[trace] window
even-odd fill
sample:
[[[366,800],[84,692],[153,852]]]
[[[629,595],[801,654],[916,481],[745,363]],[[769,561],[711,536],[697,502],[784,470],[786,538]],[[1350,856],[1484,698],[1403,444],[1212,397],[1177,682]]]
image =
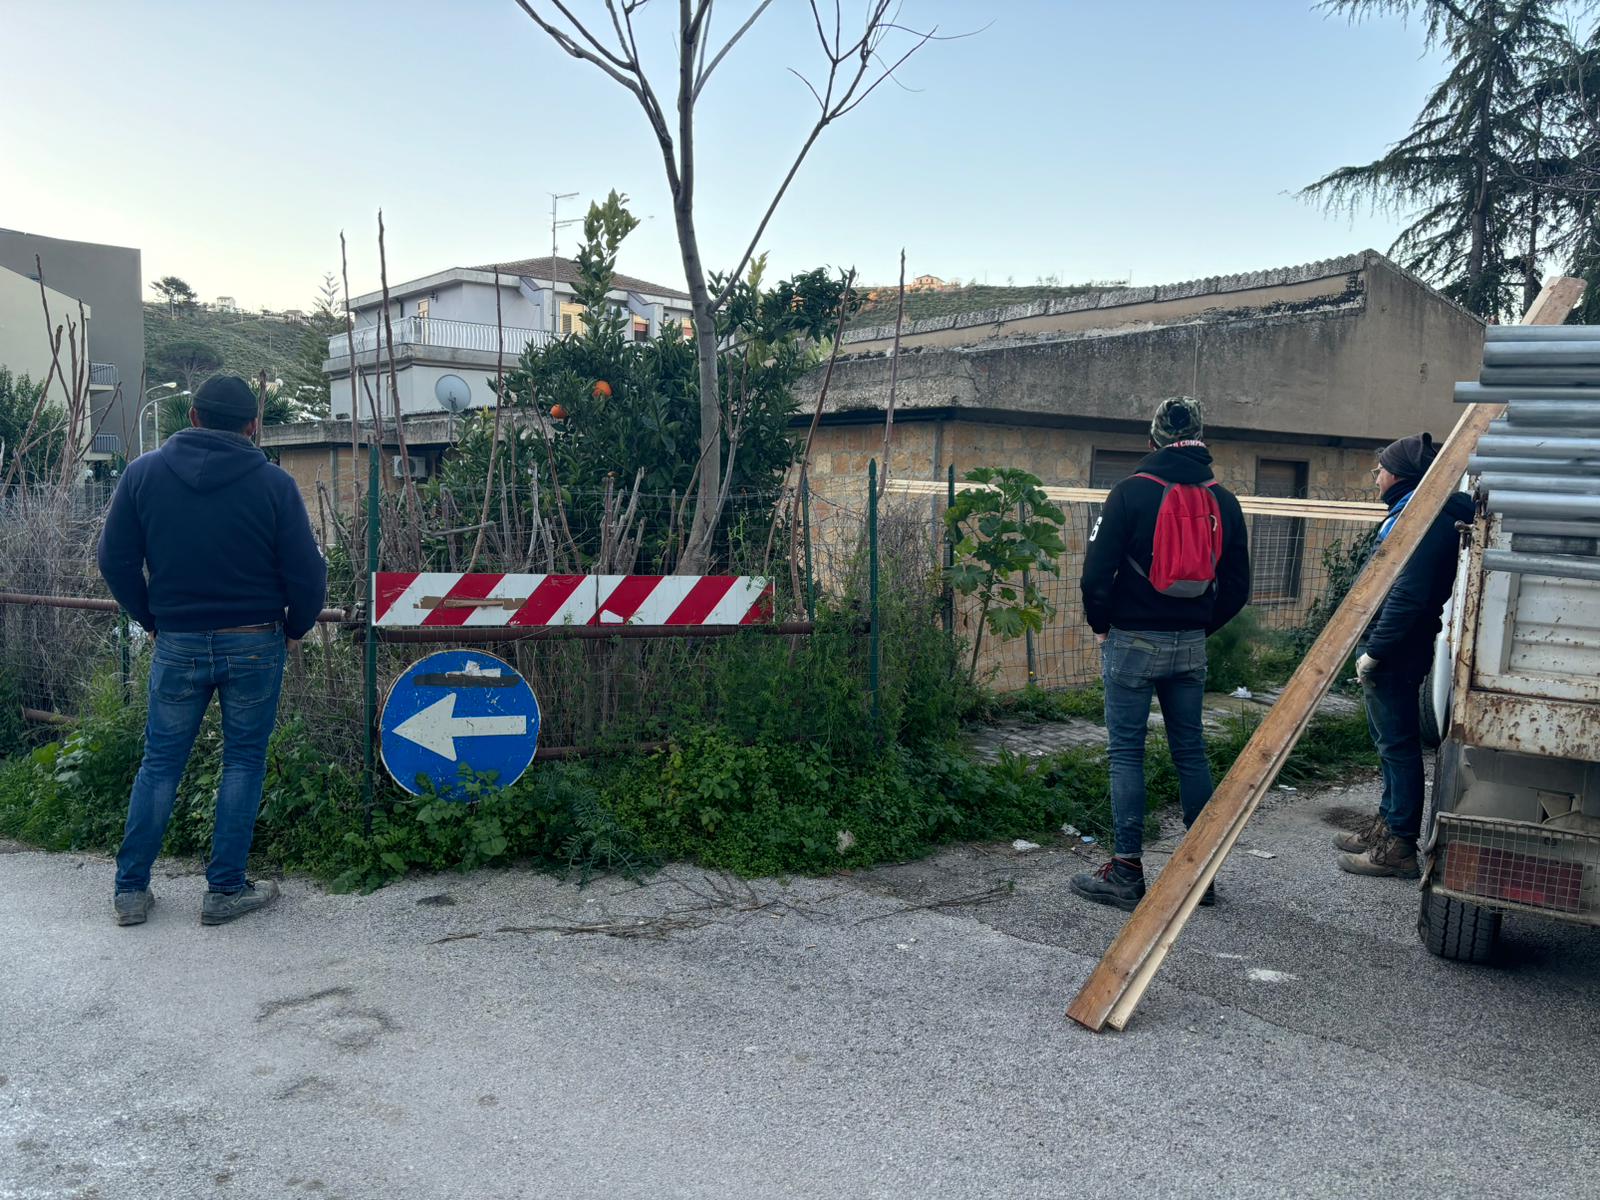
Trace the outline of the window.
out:
[[[1145,452],[1094,448],[1092,455],[1091,475],[1089,486],[1095,488],[1110,488],[1133,473],[1146,456]]]
[[[425,319],[429,317],[430,301],[426,298],[422,298],[417,301],[415,315],[419,318]]]
[[[1146,455],[1146,452],[1095,448],[1092,452],[1089,487],[1109,489],[1132,474]],[[1101,504],[1088,505],[1088,527],[1091,533],[1100,516]]]
[[[1305,526],[1302,518],[1256,515],[1251,527],[1252,603],[1287,603],[1300,599],[1305,541]],[[1258,459],[1256,493],[1263,497],[1306,498],[1308,491],[1308,465],[1305,461]]]
[[[563,336],[570,336],[574,331],[575,316],[570,313],[563,313],[561,317],[561,332]]]
[[[650,323],[648,319],[635,316],[632,320],[633,339],[637,342],[645,342],[649,340]]]

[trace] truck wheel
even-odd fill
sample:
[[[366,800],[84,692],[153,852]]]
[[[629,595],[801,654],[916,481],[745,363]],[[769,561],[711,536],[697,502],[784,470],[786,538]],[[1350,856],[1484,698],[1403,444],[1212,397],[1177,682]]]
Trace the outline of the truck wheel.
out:
[[[1422,895],[1418,926],[1419,937],[1431,953],[1453,961],[1482,964],[1490,961],[1496,948],[1503,918],[1500,912],[1425,890]]]

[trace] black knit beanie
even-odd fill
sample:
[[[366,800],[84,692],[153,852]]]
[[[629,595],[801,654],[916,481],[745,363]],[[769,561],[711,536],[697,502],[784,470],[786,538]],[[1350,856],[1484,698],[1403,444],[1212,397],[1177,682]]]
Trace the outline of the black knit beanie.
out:
[[[1391,443],[1381,451],[1378,457],[1379,465],[1399,479],[1408,480],[1420,480],[1436,457],[1438,449],[1429,433],[1424,432],[1400,439]]]

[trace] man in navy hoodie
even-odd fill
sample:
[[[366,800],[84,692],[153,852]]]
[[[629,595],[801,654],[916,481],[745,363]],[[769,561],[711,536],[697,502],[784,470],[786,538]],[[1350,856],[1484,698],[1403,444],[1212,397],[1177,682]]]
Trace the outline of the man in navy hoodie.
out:
[[[1202,723],[1207,662],[1206,639],[1233,618],[1248,601],[1251,581],[1246,527],[1237,498],[1214,481],[1211,454],[1203,441],[1203,410],[1193,397],[1174,397],[1162,401],[1151,424],[1149,453],[1131,476],[1112,488],[1089,540],[1081,581],[1086,619],[1101,642],[1115,856],[1098,871],[1076,875],[1069,883],[1078,896],[1131,911],[1145,894],[1141,844],[1146,815],[1144,760],[1152,696],[1160,703],[1186,827],[1192,824],[1213,792]],[[1160,592],[1150,581],[1157,521],[1169,484],[1207,486],[1217,502],[1223,544],[1211,584],[1199,595],[1181,596]],[[1215,889],[1208,888],[1200,903],[1215,904]]]
[[[1454,587],[1460,544],[1457,522],[1471,522],[1474,510],[1470,495],[1457,491],[1448,498],[1387,595],[1364,638],[1356,672],[1363,688],[1370,731],[1379,753],[1383,788],[1380,808],[1365,828],[1335,838],[1342,870],[1353,874],[1418,878],[1417,848],[1423,814],[1425,783],[1420,724],[1420,690],[1431,669],[1443,608]],[[1373,475],[1389,512],[1378,533],[1379,543],[1386,538],[1439,451],[1428,432],[1397,440],[1381,451]]]
[[[118,925],[143,924],[154,900],[149,884],[188,758],[213,693],[220,701],[224,758],[201,922],[218,925],[271,903],[278,887],[245,878],[285,663],[286,643],[300,640],[314,625],[325,599],[326,569],[295,482],[255,446],[257,399],[243,378],[222,375],[208,380],[194,396],[190,427],[172,436],[159,451],[141,456],[128,466],[113,498],[99,546],[99,568],[117,602],[154,638],[144,756],[133,787],[115,878],[114,912]]]

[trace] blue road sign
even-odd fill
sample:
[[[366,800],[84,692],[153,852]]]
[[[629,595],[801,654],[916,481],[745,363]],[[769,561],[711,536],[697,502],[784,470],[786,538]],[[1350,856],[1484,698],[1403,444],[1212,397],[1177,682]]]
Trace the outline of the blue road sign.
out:
[[[398,784],[412,794],[424,793],[418,777],[431,781],[434,790],[446,799],[462,799],[460,771],[463,764],[479,775],[493,773],[502,787],[517,781],[533,760],[540,723],[540,708],[528,683],[507,662],[478,651],[449,651],[432,654],[413,664],[391,687],[380,715],[381,755],[385,767]]]

